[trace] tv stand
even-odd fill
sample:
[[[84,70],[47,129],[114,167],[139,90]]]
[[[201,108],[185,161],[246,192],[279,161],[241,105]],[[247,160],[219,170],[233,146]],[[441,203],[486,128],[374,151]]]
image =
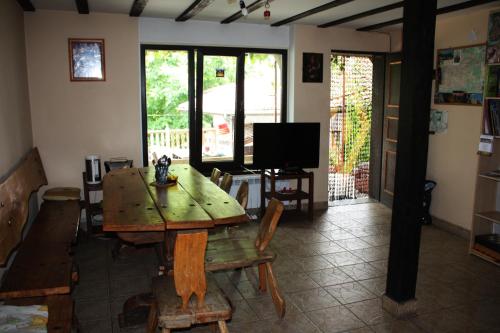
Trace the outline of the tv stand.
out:
[[[294,169],[280,170],[276,173],[274,169],[269,170],[263,169],[261,172],[261,212],[263,215],[266,207],[266,199],[276,198],[281,201],[297,201],[297,206],[296,210],[300,212],[302,207],[301,202],[304,200],[308,200],[308,215],[309,219],[313,219],[314,189],[314,172],[307,172],[301,169]],[[281,192],[276,190],[276,180],[297,180],[297,188],[289,192]],[[302,179],[308,179],[308,192],[302,191]],[[266,191],[266,182],[268,178],[270,181],[270,191]]]

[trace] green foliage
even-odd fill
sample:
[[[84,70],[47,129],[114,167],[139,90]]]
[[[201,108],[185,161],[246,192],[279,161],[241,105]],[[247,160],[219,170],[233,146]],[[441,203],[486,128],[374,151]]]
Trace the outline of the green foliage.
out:
[[[158,130],[167,128],[176,129],[184,129],[189,128],[188,97],[188,52],[172,50],[148,50],[145,57],[146,71],[146,87],[148,130]],[[222,85],[236,82],[236,57],[204,56],[204,61],[203,92]],[[248,53],[245,59],[245,75],[255,79],[270,72],[262,70],[262,66],[272,68],[277,60],[280,65],[281,56],[255,53]],[[205,127],[212,127],[213,115],[203,114],[203,122]],[[224,69],[224,77],[216,77],[216,69]],[[179,110],[179,106],[184,104],[183,110]]]
[[[165,129],[166,127],[180,129],[188,128],[188,111],[178,111],[178,106],[183,103],[188,101],[188,59],[186,51],[174,51],[157,50],[146,52],[146,91],[147,103],[148,129]]]
[[[332,75],[341,77],[345,74],[347,77],[346,91],[342,91],[345,101],[345,117],[344,146],[340,147],[341,143],[337,144],[338,149],[330,149],[330,165],[334,167],[337,171],[344,173],[351,173],[360,163],[369,162],[370,154],[370,140],[371,118],[372,105],[371,94],[371,72],[367,78],[367,70],[361,60],[357,61],[350,58],[348,63],[346,57],[338,55],[332,57],[331,61]]]

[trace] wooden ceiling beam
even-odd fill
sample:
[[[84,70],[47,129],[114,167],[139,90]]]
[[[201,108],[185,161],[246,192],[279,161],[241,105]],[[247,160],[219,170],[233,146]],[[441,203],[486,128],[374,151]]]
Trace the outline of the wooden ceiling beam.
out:
[[[148,2],[148,0],[135,0],[131,8],[129,15],[133,17],[139,17],[142,13],[146,6]]]
[[[175,19],[175,21],[180,22],[184,22],[190,19],[198,14],[204,9],[210,5],[215,0],[195,0],[184,12]]]
[[[351,2],[355,0],[335,0],[325,4],[306,11],[288,18],[277,22],[270,25],[275,27],[290,23],[309,16],[337,7]]]
[[[89,10],[88,1],[86,0],[75,0],[75,1],[79,14],[89,14]]]
[[[332,21],[319,25],[317,27],[324,28],[334,26],[353,21],[366,17],[374,15],[399,8],[403,7],[403,0],[392,4],[370,10],[357,14]]]
[[[399,19],[396,19],[379,23],[367,26],[360,28],[357,29],[357,31],[370,31],[375,30],[388,26],[390,26],[402,23],[403,21],[403,19],[401,18],[397,18]]]
[[[35,11],[35,7],[33,5],[30,0],[17,0],[18,3],[24,11]]]
[[[498,0],[471,0],[460,3],[436,9],[436,15],[439,15],[448,13],[473,7],[494,2],[498,2]],[[364,27],[358,28],[357,31],[370,31],[379,29],[387,26],[391,26],[397,24],[402,23],[404,19],[400,18]]]
[[[252,3],[246,7],[249,14],[262,7],[265,5],[265,0],[257,0]],[[223,24],[228,24],[241,18],[243,15],[240,10],[237,12],[221,21],[220,23]],[[270,3],[274,0],[269,0],[269,4]]]

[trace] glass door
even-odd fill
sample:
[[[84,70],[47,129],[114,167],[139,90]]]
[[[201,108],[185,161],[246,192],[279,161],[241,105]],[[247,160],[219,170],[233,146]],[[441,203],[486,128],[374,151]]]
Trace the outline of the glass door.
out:
[[[197,134],[198,146],[201,151],[198,155],[201,159],[201,164],[209,168],[221,166],[242,165],[241,161],[236,158],[239,147],[237,136],[241,110],[242,90],[238,69],[242,66],[239,55],[227,54],[227,50],[220,53],[198,50],[197,65],[197,83],[196,114],[198,126],[196,130]]]
[[[145,105],[146,109],[144,126],[145,138],[144,156],[145,162],[151,162],[156,154],[158,158],[165,154],[173,159],[186,163],[190,160],[190,112],[192,103],[190,89],[191,55],[189,50],[163,49],[148,49],[144,51],[143,65],[144,71]]]

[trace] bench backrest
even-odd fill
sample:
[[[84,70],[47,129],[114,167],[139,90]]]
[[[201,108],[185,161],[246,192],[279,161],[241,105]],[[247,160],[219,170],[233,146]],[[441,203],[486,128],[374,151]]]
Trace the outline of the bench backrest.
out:
[[[29,205],[29,199],[31,194],[37,191],[42,186],[47,184],[47,180],[37,148],[34,148],[25,156],[18,166],[0,185],[0,266],[5,266],[11,253],[21,241],[24,227],[28,219]]]

